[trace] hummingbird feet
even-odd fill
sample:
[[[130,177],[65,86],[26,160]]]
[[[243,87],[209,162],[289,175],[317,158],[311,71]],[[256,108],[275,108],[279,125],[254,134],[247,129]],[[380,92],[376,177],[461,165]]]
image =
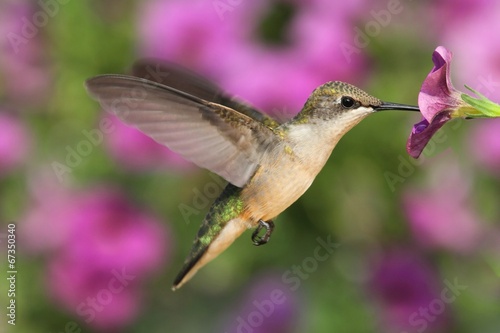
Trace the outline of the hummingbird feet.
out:
[[[274,228],[274,224],[272,220],[267,221],[259,220],[259,224],[257,228],[253,233],[252,236],[252,240],[255,246],[259,246],[267,243],[269,240]],[[264,227],[266,230],[265,234],[263,236],[259,236],[259,233]]]

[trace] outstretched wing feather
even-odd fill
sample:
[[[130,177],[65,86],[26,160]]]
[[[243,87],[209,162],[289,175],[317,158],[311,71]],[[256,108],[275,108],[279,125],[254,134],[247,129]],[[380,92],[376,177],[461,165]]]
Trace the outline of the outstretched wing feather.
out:
[[[232,184],[241,187],[248,181],[255,171],[260,161],[263,152],[269,143],[276,138],[271,130],[255,119],[225,106],[210,102],[155,82],[135,77],[116,75],[103,75],[88,80],[86,85],[89,92],[98,101],[105,110],[113,113],[126,123],[137,128],[150,137],[198,165],[220,175]]]

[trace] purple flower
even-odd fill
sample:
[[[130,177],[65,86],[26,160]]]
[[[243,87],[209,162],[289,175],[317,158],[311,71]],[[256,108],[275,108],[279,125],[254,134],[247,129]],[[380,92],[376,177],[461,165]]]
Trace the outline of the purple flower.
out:
[[[372,294],[381,305],[381,323],[384,327],[381,331],[397,332],[422,330],[422,320],[426,323],[425,328],[429,328],[433,331],[446,325],[448,318],[447,312],[441,313],[437,316],[433,316],[433,321],[428,320],[420,314],[422,309],[429,311],[430,304],[435,300],[440,298],[436,273],[425,260],[410,250],[398,249],[386,253],[373,264],[373,276],[368,286]]]
[[[22,165],[27,159],[30,148],[30,137],[27,130],[24,125],[16,118],[0,111],[0,177],[11,172]]]
[[[90,325],[102,329],[114,329],[122,327],[133,320],[140,310],[141,286],[151,274],[158,270],[168,257],[167,247],[169,243],[165,228],[157,219],[135,207],[118,192],[108,189],[92,189],[81,193],[59,188],[53,185],[45,188],[52,195],[41,197],[39,188],[34,194],[35,204],[28,216],[20,234],[27,249],[44,253],[48,256],[47,284],[50,295],[58,304],[72,312]],[[51,184],[44,179],[36,184]]]
[[[423,119],[418,123],[414,125],[411,133],[407,143],[407,150],[410,155],[414,158],[418,158],[432,137],[445,123],[451,119],[449,112],[442,112],[437,114],[430,123],[427,119]]]
[[[299,312],[298,301],[287,285],[283,284],[280,276],[269,275],[259,278],[247,292],[236,312],[231,315],[230,320],[229,329],[223,330],[225,332],[243,332],[266,333],[292,332],[297,325]]]
[[[434,66],[423,83],[418,98],[418,102],[423,118],[420,122],[416,124],[413,128],[407,143],[407,150],[410,155],[415,158],[419,157],[425,146],[435,133],[447,122],[454,117],[460,117],[466,115],[467,112],[476,112],[471,106],[462,100],[462,93],[455,89],[451,83],[450,74],[450,66],[452,54],[442,46],[438,46],[434,52],[432,58]]]
[[[105,136],[105,146],[113,158],[114,158],[123,166],[132,170],[156,169],[160,170],[166,167],[173,171],[182,172],[194,170],[194,165],[166,147],[156,142],[136,129],[125,125],[114,116],[106,115],[111,120],[114,130]]]
[[[460,100],[461,93],[454,88],[451,82],[450,75],[450,65],[452,57],[451,52],[440,46],[433,52],[432,59],[435,65],[423,83],[418,97],[418,101],[423,117],[430,122],[437,114],[447,110],[452,110],[461,105]]]

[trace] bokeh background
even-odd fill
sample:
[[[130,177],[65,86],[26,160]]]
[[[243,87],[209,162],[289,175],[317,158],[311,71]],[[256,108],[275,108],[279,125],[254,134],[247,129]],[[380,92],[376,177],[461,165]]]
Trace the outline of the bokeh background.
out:
[[[308,1],[218,0],[196,1],[166,0],[125,1],[111,0],[2,0],[0,7],[0,187],[1,318],[0,331],[23,332],[409,332],[498,332],[500,328],[500,122],[491,120],[455,121],[445,125],[418,161],[410,158],[405,151],[406,138],[419,115],[401,112],[386,112],[369,117],[342,139],[328,163],[306,194],[278,218],[272,240],[266,246],[254,247],[247,232],[178,292],[169,288],[188,251],[202,219],[223,184],[220,179],[196,167],[103,112],[84,90],[83,80],[101,73],[126,73],[136,58],[152,57],[180,63],[216,82],[224,89],[277,117],[296,115],[314,87],[331,80],[345,80],[384,100],[415,105],[421,84],[432,67],[431,54],[439,44],[453,52],[452,79],[459,90],[465,83],[500,103],[500,7],[497,0],[419,1],[402,0]],[[16,326],[7,324],[7,224],[16,225]]]

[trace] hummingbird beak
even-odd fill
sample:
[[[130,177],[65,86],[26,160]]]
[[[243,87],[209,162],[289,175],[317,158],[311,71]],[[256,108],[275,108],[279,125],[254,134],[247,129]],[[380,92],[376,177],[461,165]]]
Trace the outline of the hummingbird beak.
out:
[[[387,102],[383,102],[379,105],[373,107],[376,112],[380,111],[389,110],[396,110],[413,111],[417,111],[419,112],[420,110],[418,106],[414,106],[403,104]]]

